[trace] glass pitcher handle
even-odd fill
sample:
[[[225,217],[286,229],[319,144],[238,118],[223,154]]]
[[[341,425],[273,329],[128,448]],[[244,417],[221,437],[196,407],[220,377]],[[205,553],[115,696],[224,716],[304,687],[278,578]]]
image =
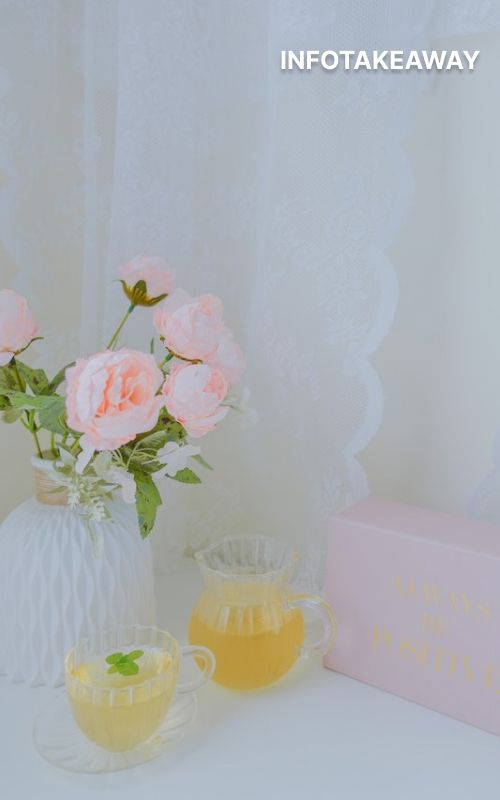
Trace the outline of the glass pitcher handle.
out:
[[[200,676],[189,681],[177,685],[177,692],[182,694],[195,691],[203,685],[212,677],[215,670],[216,663],[214,654],[206,647],[194,645],[187,645],[180,647],[180,653],[182,657],[192,657],[196,659],[202,672]]]
[[[323,635],[319,640],[311,644],[304,644],[300,651],[300,655],[306,658],[313,652],[319,652],[324,654],[330,649],[334,642],[337,634],[337,625],[336,620],[330,605],[324,600],[318,596],[306,594],[292,595],[288,600],[287,607],[290,609],[301,609],[305,608],[312,609],[318,613],[323,625]]]

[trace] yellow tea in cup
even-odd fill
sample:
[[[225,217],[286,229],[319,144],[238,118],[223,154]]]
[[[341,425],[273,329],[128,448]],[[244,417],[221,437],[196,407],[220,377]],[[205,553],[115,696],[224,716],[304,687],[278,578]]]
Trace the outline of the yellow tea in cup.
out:
[[[72,668],[68,674],[68,696],[76,722],[88,738],[106,749],[117,751],[127,750],[148,739],[160,725],[165,715],[175,689],[176,675],[171,656],[159,649],[148,648],[137,661],[140,670],[135,675],[109,674],[110,665],[106,661],[107,653],[103,653]]]
[[[106,750],[117,752],[131,750],[150,739],[161,725],[175,693],[194,691],[212,676],[215,664],[213,654],[202,646],[180,646],[170,634],[152,627],[132,626],[98,634],[81,641],[71,650],[65,662],[66,688],[70,706],[75,720],[82,732],[92,741]],[[195,680],[179,685],[178,680],[180,656],[192,656],[203,671]]]

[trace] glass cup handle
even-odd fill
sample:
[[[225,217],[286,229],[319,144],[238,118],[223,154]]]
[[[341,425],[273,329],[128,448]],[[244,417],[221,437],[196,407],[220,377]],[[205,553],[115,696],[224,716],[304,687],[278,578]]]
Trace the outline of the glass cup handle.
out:
[[[317,641],[309,645],[304,644],[300,651],[300,655],[306,658],[313,652],[319,652],[324,654],[330,649],[334,642],[337,634],[337,623],[331,607],[325,600],[318,596],[305,594],[291,596],[288,600],[287,605],[289,609],[297,609],[307,608],[312,609],[318,613],[323,625],[323,636]]]
[[[186,657],[192,657],[198,660],[198,666],[200,666],[202,673],[200,676],[189,681],[177,685],[177,693],[187,693],[195,691],[207,682],[212,676],[215,670],[216,663],[214,654],[206,647],[194,645],[187,645],[180,647],[181,656]]]

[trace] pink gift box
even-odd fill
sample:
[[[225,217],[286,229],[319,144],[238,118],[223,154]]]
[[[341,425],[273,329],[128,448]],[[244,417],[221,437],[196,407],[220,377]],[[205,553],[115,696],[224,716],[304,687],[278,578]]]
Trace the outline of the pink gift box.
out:
[[[334,516],[330,526],[326,595],[337,616],[338,636],[333,649],[325,658],[325,666],[496,734],[500,734],[500,526],[370,498]]]

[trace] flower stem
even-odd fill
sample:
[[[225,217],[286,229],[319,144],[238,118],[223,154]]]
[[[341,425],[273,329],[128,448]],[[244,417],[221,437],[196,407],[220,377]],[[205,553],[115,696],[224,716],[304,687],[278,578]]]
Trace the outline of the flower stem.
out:
[[[131,303],[118,327],[112,337],[108,344],[106,349],[111,350],[113,349],[126,322],[128,318],[135,308],[136,307],[134,303]]]
[[[173,358],[176,358],[183,361],[194,365],[198,365],[203,363],[202,359],[191,359],[183,356],[177,353],[170,349],[168,354],[164,361],[158,366],[162,366]]]
[[[158,365],[160,369],[164,369],[163,368],[168,362],[174,358],[174,354],[170,351],[163,360]]]
[[[43,456],[34,421],[30,415],[29,411],[25,411],[27,422],[25,426],[32,433],[35,443],[38,457],[43,460]],[[20,391],[24,393],[24,388],[15,357],[14,356],[11,362]]]

